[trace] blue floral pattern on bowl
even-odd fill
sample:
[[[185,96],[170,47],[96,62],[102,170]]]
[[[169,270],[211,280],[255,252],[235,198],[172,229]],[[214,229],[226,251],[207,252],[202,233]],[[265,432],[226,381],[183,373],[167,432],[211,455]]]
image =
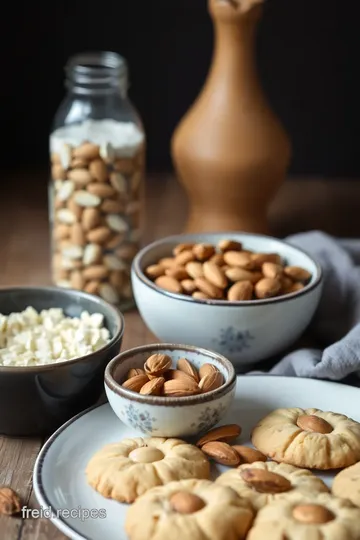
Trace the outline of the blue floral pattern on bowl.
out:
[[[140,412],[132,403],[125,407],[125,415],[128,421],[134,429],[142,431],[142,432],[151,434],[156,428],[155,421],[156,423],[156,418],[152,417],[148,411]]]
[[[219,422],[223,415],[227,407],[220,404],[216,407],[218,408],[206,407],[200,414],[196,421],[191,424],[191,427],[197,429],[195,430],[199,433],[207,431],[212,427]]]
[[[251,348],[251,341],[255,339],[253,335],[247,330],[239,330],[231,326],[220,330],[219,337],[212,340],[216,348],[219,352],[226,353],[239,353],[246,349]]]

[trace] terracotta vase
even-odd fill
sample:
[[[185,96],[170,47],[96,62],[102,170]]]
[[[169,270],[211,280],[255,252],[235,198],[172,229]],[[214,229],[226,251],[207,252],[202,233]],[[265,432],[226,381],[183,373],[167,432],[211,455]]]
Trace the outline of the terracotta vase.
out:
[[[172,137],[172,156],[176,171],[189,199],[190,212],[186,230],[190,232],[200,232],[236,230],[264,233],[268,232],[267,212],[270,203],[284,181],[290,157],[290,144],[286,133],[269,106],[259,83],[256,71],[254,55],[256,31],[262,11],[262,0],[209,0],[209,9],[215,27],[215,49],[211,68],[207,80],[199,97],[180,123]]]

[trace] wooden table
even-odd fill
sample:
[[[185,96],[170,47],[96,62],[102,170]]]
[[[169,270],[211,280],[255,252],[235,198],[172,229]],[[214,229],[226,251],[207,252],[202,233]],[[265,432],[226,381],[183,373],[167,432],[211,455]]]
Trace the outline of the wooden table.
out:
[[[2,173],[0,204],[1,260],[0,275],[0,286],[17,285],[49,285],[49,256],[46,181],[46,171],[24,172]],[[353,237],[359,236],[358,217],[360,210],[360,183],[351,181],[327,181],[316,179],[301,179],[287,182],[271,208],[270,219],[274,234],[280,236],[311,229],[322,229],[334,235]],[[179,186],[171,175],[156,175],[149,178],[148,187],[147,224],[145,242],[180,231],[186,219],[186,202]],[[43,443],[42,439],[12,439],[0,436],[0,484],[9,485],[19,493],[25,505],[31,508],[38,508],[32,489],[32,473],[35,460]],[[40,540],[49,539],[58,540],[66,538],[46,519],[25,519],[0,516],[0,540]],[[126,313],[126,332],[123,344],[123,349],[150,342],[153,338],[144,325],[137,312]]]

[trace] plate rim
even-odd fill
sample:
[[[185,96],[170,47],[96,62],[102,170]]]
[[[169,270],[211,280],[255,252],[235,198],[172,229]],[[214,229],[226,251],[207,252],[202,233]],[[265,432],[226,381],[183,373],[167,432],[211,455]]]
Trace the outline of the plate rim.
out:
[[[70,425],[74,423],[82,417],[90,413],[94,410],[103,407],[109,407],[111,411],[112,409],[108,401],[107,402],[93,405],[71,418],[58,428],[47,440],[41,448],[35,462],[32,478],[34,492],[38,503],[45,508],[52,507],[51,503],[45,491],[42,480],[42,471],[44,462],[51,447],[58,438]],[[266,380],[273,379],[280,381],[292,380],[293,381],[306,381],[311,384],[315,382],[329,386],[344,387],[351,391],[360,392],[360,388],[349,385],[336,381],[330,381],[322,379],[317,379],[302,377],[297,377],[263,374],[236,375],[236,380],[241,379],[245,380],[249,377]],[[51,522],[62,532],[75,540],[94,540],[94,539],[84,535],[73,526],[68,524],[62,517],[54,516],[47,518]]]

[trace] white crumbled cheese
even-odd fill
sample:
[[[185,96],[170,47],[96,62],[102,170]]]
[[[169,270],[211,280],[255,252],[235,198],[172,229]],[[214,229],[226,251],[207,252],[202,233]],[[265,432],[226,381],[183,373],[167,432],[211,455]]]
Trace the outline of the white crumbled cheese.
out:
[[[61,308],[53,308],[39,312],[32,307],[28,307],[22,312],[6,315],[0,314],[0,366],[26,366],[45,365],[77,358],[95,352],[107,344],[111,338],[109,331],[104,325],[104,316],[99,313],[90,314],[86,311],[82,312],[79,318],[66,316]]]

